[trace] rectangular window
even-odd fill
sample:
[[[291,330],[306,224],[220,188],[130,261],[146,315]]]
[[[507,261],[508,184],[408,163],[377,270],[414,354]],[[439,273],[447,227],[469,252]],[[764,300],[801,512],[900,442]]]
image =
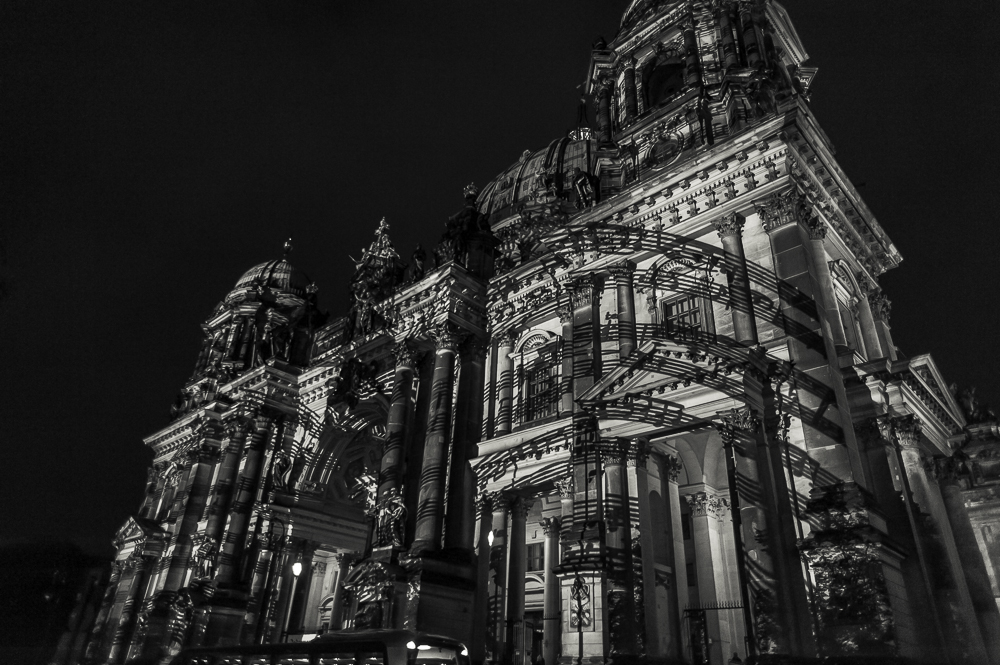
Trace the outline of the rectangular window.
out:
[[[526,570],[531,572],[544,570],[544,543],[533,543],[526,546]]]
[[[694,563],[686,563],[686,569],[688,586],[697,586],[696,570]]]
[[[681,520],[683,539],[686,540],[691,540],[691,517],[689,513],[681,513]]]
[[[524,421],[531,421],[551,416],[557,414],[558,394],[558,377],[555,364],[547,362],[537,363],[526,371]]]
[[[677,332],[696,331],[702,329],[702,315],[698,297],[687,297],[664,303],[664,322],[666,329],[670,332]]]

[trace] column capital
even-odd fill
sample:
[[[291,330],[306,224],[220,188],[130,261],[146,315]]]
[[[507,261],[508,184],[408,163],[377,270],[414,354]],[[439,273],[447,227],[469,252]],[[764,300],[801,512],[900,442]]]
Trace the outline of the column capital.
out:
[[[713,220],[713,224],[720,238],[733,237],[741,237],[745,221],[743,217],[737,213],[731,213]]]
[[[704,492],[698,492],[696,493],[683,495],[682,497],[687,503],[690,509],[692,516],[697,517],[701,517],[707,514],[708,495]]]
[[[450,325],[445,324],[439,326],[431,331],[431,335],[436,344],[436,350],[439,352],[456,352],[466,333]]]
[[[508,347],[512,349],[515,346],[518,335],[517,331],[512,328],[507,329],[497,333],[493,336],[496,340],[499,347]]]
[[[564,324],[572,322],[573,308],[568,304],[561,304],[556,309],[556,313],[561,323]]]
[[[247,415],[239,415],[225,421],[225,431],[227,436],[231,438],[244,438],[251,432],[254,427],[254,421],[255,414],[249,414]]]
[[[574,480],[572,475],[568,475],[554,483],[561,499],[565,499],[572,498],[574,493]]]
[[[804,221],[804,226],[811,240],[824,240],[828,232],[828,225],[818,217],[814,216]]]
[[[542,519],[540,523],[542,527],[544,535],[548,536],[553,535],[558,535],[560,528],[560,518],[554,516],[552,517],[547,517]]]
[[[918,418],[912,414],[903,416],[884,416],[877,420],[878,425],[884,439],[895,445],[901,450],[906,449],[919,450],[919,441],[921,429],[921,424]]]
[[[413,369],[416,364],[417,360],[419,354],[408,341],[404,341],[392,345],[392,353],[394,357],[396,368],[402,368]]]
[[[630,281],[636,269],[636,263],[627,259],[609,266],[609,273],[617,280],[626,280]]]
[[[522,497],[513,497],[509,503],[509,507],[512,518],[526,519],[533,504],[533,500]]]
[[[500,492],[493,492],[483,491],[478,493],[475,500],[478,512],[482,513],[487,512],[491,513],[497,510],[498,506],[502,503]]]

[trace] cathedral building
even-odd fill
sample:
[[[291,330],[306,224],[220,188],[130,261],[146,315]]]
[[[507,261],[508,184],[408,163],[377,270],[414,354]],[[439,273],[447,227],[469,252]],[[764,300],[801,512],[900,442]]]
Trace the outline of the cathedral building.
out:
[[[155,455],[142,505],[117,534],[112,577],[87,650],[89,661],[116,664],[174,654],[184,647],[307,640],[328,631],[397,627],[448,635],[466,642],[475,663],[738,662],[774,653],[793,660],[852,654],[938,663],[1000,663],[1000,617],[996,600],[1000,540],[991,535],[1000,469],[996,426],[973,428],[930,355],[902,357],[894,346],[880,274],[899,265],[901,256],[836,160],[808,100],[815,71],[784,7],[775,0],[634,0],[625,12],[616,38],[593,44],[585,91],[592,100],[578,129],[520,157],[481,190],[471,185],[434,251],[402,261],[383,221],[355,267],[348,315],[331,319],[317,306],[317,287],[285,257],[248,269],[202,325],[204,340],[193,374],[173,406],[171,424],[144,440]]]

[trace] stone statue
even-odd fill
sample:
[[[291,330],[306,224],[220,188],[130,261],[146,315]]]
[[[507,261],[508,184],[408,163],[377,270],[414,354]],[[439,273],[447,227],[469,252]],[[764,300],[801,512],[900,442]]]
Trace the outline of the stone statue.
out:
[[[395,547],[403,547],[405,528],[405,522],[407,511],[402,497],[396,488],[391,488],[382,502],[378,509],[377,520],[377,545],[391,545]]]

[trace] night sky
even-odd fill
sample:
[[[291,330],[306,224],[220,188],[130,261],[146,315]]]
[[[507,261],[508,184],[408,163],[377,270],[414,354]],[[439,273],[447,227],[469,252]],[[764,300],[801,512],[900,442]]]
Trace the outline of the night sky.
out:
[[[598,35],[613,38],[626,0],[546,0],[398,2],[36,2],[0,1],[0,324],[4,379],[0,384],[0,544],[26,539],[71,540],[92,553],[109,554],[112,534],[139,505],[151,456],[141,440],[168,424],[167,409],[192,371],[201,339],[199,325],[248,267],[279,256],[286,237],[293,236],[292,262],[319,284],[321,306],[338,315],[345,310],[349,255],[358,256],[384,215],[399,253],[408,259],[418,241],[428,250],[437,242],[447,217],[461,209],[463,185],[484,185],[528,149],[540,149],[573,127],[591,44]],[[893,335],[906,356],[931,351],[948,381],[976,386],[985,401],[1000,401],[993,342],[998,325],[995,253],[999,247],[996,68],[997,2],[906,3],[865,0],[786,0],[787,8],[818,71],[811,105],[836,148],[838,158],[905,259],[881,280],[893,304]]]

